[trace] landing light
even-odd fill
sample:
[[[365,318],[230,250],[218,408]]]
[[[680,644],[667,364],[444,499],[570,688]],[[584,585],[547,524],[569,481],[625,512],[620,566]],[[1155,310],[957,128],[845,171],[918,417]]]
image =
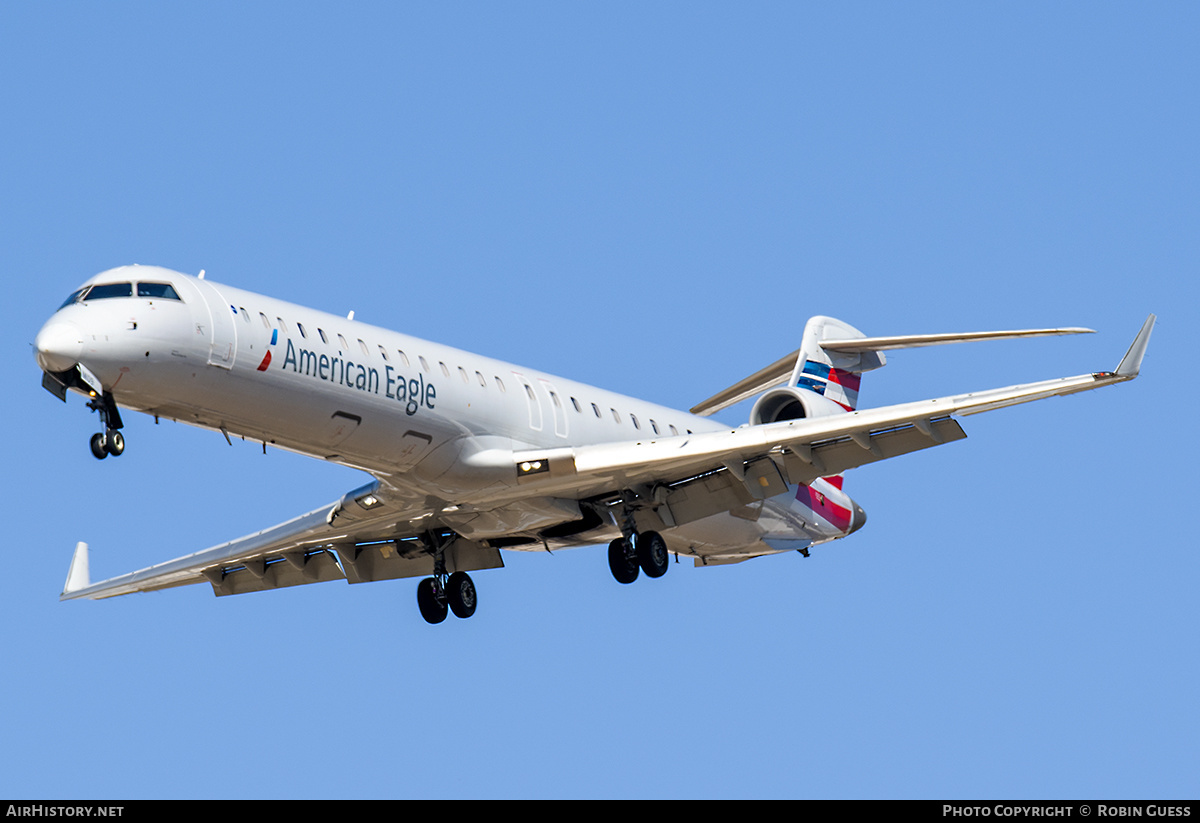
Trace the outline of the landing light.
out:
[[[356,502],[365,509],[370,509],[380,504],[381,500],[371,493],[357,499]]]
[[[545,460],[534,460],[532,461],[524,461],[517,464],[518,476],[522,477],[548,471],[549,469],[549,463]]]

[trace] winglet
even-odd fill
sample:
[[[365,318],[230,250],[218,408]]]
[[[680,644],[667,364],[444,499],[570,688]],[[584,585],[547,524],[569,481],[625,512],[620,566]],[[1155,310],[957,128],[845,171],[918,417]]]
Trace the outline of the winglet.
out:
[[[63,596],[90,586],[88,543],[78,541],[70,566],[67,579],[64,586]]]
[[[1151,333],[1156,320],[1156,315],[1151,312],[1132,344],[1116,369],[1115,375],[1132,379],[1138,375],[1141,363],[1147,348]]]

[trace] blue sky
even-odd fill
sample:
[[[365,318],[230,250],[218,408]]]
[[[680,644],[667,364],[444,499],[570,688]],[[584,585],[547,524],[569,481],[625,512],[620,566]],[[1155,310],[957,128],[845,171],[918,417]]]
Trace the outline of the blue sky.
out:
[[[6,376],[4,484],[10,552],[0,588],[5,674],[0,683],[0,796],[53,798],[223,797],[1196,797],[1200,738],[1196,592],[1194,382],[1200,173],[1200,11],[1186,3],[533,4],[18,3],[0,10],[0,263]],[[616,585],[600,549],[506,557],[507,569],[476,574],[481,603],[475,618],[428,627],[415,612],[415,581],[320,585],[217,600],[204,586],[90,604],[57,602],[75,540],[89,541],[96,580],[216,544],[328,503],[363,480],[346,469],[130,414],[122,459],[95,462],[86,444],[97,423],[74,395],[65,407],[41,389],[30,346],[39,325],[77,284],[97,271],[131,262],[163,265],[560,374],[684,409],[795,348],[808,315],[833,314],[874,335],[1082,324],[1097,335],[900,352],[863,381],[862,405],[880,405],[1114,367],[1149,311],[1160,315],[1141,378],[1134,383],[966,419],[967,440],[848,473],[845,488],[870,514],[867,528],[804,559],[793,554],[701,571],[681,563],[660,580]]]

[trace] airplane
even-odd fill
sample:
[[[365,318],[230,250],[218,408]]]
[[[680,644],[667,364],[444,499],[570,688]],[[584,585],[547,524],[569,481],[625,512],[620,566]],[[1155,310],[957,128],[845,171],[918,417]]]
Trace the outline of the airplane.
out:
[[[843,489],[849,469],[966,438],[958,418],[1013,405],[1100,388],[1136,378],[1156,319],[1151,313],[1116,369],[870,409],[857,408],[862,374],[886,365],[886,351],[963,342],[1088,333],[1079,327],[872,337],[837,319],[817,315],[806,322],[798,349],[685,412],[428,341],[222,284],[156,266],[132,265],[102,271],[74,290],[38,332],[34,346],[45,388],[65,402],[69,391],[83,395],[103,426],[88,444],[97,459],[124,453],[123,408],[219,432],[362,470],[373,479],[329,504],[263,531],[101,582],[90,582],[88,543],[77,543],[60,600],[97,599],[208,582],[217,597],[336,580],[356,583],[418,577],[417,608],[429,624],[474,615],[479,597],[469,572],[503,567],[502,551],[547,551],[608,543],[609,569],[622,585],[666,574],[672,554],[709,567],[795,550],[807,558],[813,547],[846,537],[864,527],[866,512]],[[730,427],[710,415],[755,396],[748,423]]]

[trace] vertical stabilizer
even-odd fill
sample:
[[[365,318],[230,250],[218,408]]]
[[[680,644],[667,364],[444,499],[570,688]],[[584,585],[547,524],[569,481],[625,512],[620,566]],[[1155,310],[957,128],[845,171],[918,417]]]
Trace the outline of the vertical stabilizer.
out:
[[[806,324],[795,366],[787,385],[807,389],[823,396],[848,410],[856,410],[862,372],[879,368],[887,363],[883,353],[871,350],[848,352],[826,350],[822,345],[823,340],[849,340],[865,338],[863,333],[842,321],[827,316],[813,316]]]

